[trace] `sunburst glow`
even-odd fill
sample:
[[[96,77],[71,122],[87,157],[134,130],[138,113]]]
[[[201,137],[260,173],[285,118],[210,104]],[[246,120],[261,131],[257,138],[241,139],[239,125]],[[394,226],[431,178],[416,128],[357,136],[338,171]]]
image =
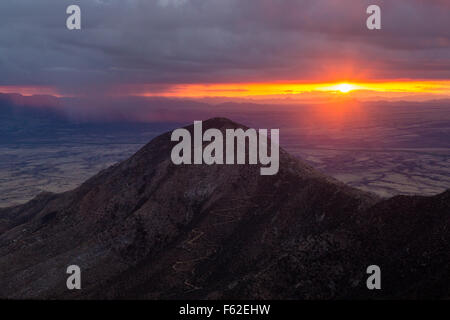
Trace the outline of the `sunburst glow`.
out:
[[[337,87],[338,90],[343,93],[347,93],[354,89],[354,88],[351,84],[343,83],[341,85],[340,83]]]
[[[182,97],[196,98],[199,97],[224,97],[231,98],[250,97],[254,98],[281,97],[300,97],[304,96],[317,97],[325,95],[342,94],[351,94],[356,95],[360,98],[375,96],[387,98],[394,97],[404,97],[407,95],[420,95],[450,97],[450,81],[419,81],[401,81],[355,82],[317,83],[232,83],[190,84],[178,84],[169,86],[162,89],[151,85],[133,86],[122,87],[120,92],[125,91],[132,95],[147,96]]]

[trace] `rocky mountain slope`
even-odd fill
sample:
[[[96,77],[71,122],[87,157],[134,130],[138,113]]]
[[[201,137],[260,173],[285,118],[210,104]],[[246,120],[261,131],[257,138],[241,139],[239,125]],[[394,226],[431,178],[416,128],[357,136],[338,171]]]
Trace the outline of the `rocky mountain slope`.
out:
[[[224,299],[304,299],[449,297],[450,241],[450,191],[433,197],[396,197],[386,200],[349,187],[316,171],[280,149],[280,172],[273,176],[260,176],[259,166],[239,165],[173,165],[169,156],[173,146],[168,133],[156,138],[129,159],[101,172],[73,191],[60,194],[43,193],[25,205],[0,210],[0,298],[129,299]],[[366,289],[366,267],[372,264],[380,265],[382,272],[382,290],[374,292]],[[73,264],[79,265],[82,271],[82,290],[69,291],[66,287],[66,267]],[[242,126],[226,119],[216,118],[203,123],[204,130],[211,128],[228,129]]]

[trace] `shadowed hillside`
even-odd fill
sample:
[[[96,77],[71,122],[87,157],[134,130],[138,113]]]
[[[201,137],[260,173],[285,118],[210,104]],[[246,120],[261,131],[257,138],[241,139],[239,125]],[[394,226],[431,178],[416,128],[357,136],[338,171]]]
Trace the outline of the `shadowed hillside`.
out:
[[[350,187],[320,173],[280,149],[280,172],[274,176],[260,176],[259,166],[239,165],[207,165],[176,166],[169,160],[173,144],[168,133],[156,138],[130,158],[101,172],[73,191],[60,194],[42,194],[26,204],[0,210],[0,298],[138,298],[161,299],[199,298],[278,299],[395,298],[449,297],[449,249],[450,205],[449,192],[433,197],[396,197],[386,200]],[[366,267],[373,263],[382,268],[382,291],[373,292],[366,289]],[[82,272],[82,291],[66,290],[66,267],[72,264],[80,265]],[[203,123],[203,129],[244,127],[226,119],[214,118]]]

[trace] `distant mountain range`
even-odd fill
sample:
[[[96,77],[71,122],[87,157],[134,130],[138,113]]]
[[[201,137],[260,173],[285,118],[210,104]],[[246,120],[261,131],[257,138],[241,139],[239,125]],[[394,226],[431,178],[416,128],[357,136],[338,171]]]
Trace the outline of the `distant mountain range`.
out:
[[[0,298],[71,299],[315,299],[416,298],[450,298],[450,190],[434,197],[398,196],[384,200],[372,194],[357,190],[321,173],[282,150],[280,154],[280,172],[274,176],[260,176],[259,166],[239,165],[212,165],[174,166],[169,158],[171,149],[170,132],[154,139],[129,159],[102,171],[74,190],[60,194],[43,193],[24,205],[0,210]],[[82,290],[69,291],[66,287],[66,267],[77,264],[82,269]],[[382,290],[371,291],[366,288],[366,268],[370,265],[379,265],[382,273]],[[223,118],[214,118],[203,123],[203,127],[221,129],[246,127]]]
[[[107,117],[108,111],[101,115],[90,114],[86,111],[82,111],[84,107],[94,113],[97,108],[95,104],[90,105],[77,100],[72,101],[71,98],[59,98],[51,96],[23,96],[19,94],[0,94],[0,145],[34,144],[32,145],[49,144],[55,145],[66,143],[140,143],[144,144],[157,133],[163,132],[177,126],[177,122],[153,121],[136,121],[124,118],[111,111],[111,118]],[[79,110],[74,112],[79,106]],[[122,113],[126,114],[126,110]]]

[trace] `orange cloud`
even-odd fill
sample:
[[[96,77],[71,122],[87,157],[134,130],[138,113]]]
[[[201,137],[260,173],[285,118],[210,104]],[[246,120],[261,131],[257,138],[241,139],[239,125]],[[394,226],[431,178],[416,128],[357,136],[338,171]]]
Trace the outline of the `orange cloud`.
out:
[[[450,81],[419,81],[400,80],[396,81],[381,81],[371,82],[357,81],[329,83],[234,83],[212,84],[177,84],[161,89],[153,90],[152,85],[147,86],[140,86],[135,91],[131,85],[125,91],[127,94],[150,97],[159,96],[163,97],[186,98],[212,98],[217,97],[240,98],[283,98],[322,97],[346,94],[363,100],[375,97],[388,99],[402,97],[410,97],[419,96],[432,98],[439,97],[450,97]]]
[[[57,90],[51,87],[41,86],[18,86],[14,85],[12,86],[0,86],[0,93],[16,93],[20,94],[24,96],[41,95],[49,95],[57,97],[63,96],[59,94]]]

